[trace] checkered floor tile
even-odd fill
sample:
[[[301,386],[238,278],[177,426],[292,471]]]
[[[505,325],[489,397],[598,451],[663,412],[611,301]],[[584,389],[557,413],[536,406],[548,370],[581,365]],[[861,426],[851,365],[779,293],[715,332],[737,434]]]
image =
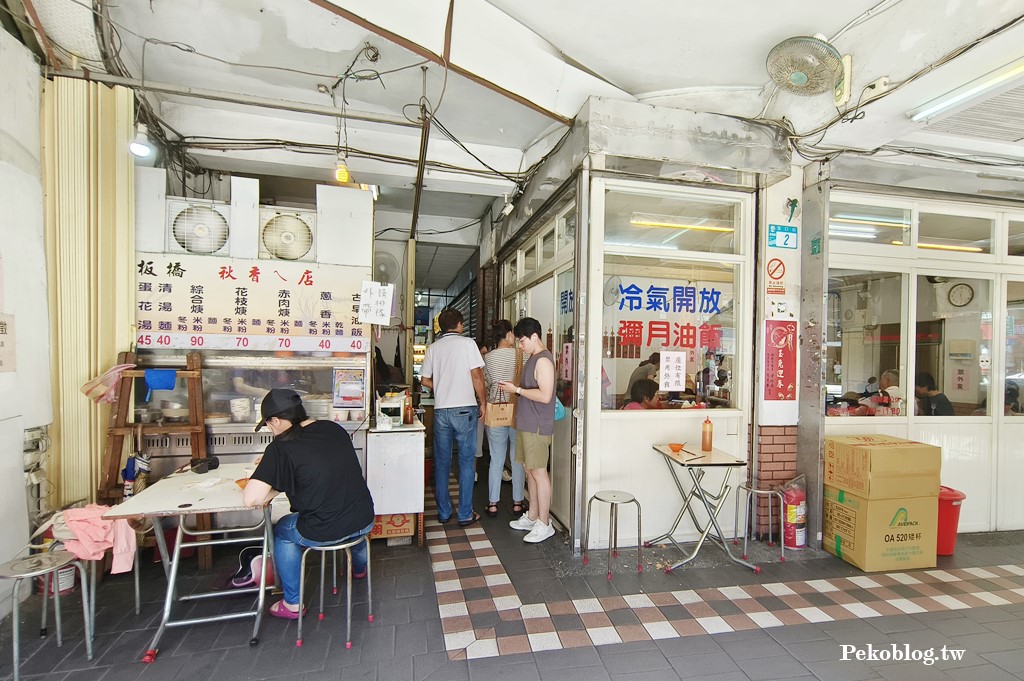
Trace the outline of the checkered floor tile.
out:
[[[1017,565],[875,574],[794,582],[760,584],[574,600],[524,605],[480,524],[462,528],[455,523],[439,524],[433,495],[428,495],[425,526],[446,648],[451,659],[469,659],[566,648],[604,645],[799,624],[1024,603],[1024,568]]]

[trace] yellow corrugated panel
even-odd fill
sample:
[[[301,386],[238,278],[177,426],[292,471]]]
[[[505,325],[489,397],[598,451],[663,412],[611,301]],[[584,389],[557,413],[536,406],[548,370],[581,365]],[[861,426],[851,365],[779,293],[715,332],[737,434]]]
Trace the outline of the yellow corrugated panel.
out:
[[[128,348],[133,338],[134,166],[127,147],[134,134],[134,95],[131,90],[64,78],[44,82],[43,131],[47,261],[53,341],[52,375],[55,422],[51,432],[53,444],[49,475],[55,485],[50,498],[51,505],[60,505],[81,499],[95,499],[109,409],[95,405],[78,390],[81,385],[116,363],[117,353]]]

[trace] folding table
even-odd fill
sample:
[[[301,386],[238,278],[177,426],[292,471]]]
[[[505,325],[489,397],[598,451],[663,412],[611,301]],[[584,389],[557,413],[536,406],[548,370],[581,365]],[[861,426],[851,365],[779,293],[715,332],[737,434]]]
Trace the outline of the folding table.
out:
[[[156,539],[167,579],[167,588],[161,622],[151,643],[142,658],[142,662],[153,662],[158,652],[159,641],[166,628],[255,617],[250,646],[258,645],[258,638],[264,607],[268,558],[272,545],[272,528],[270,503],[262,508],[263,516],[257,524],[246,527],[210,530],[189,529],[184,521],[188,515],[246,510],[252,510],[243,503],[242,490],[235,481],[250,476],[255,467],[251,464],[225,464],[205,474],[190,472],[176,473],[163,478],[104,514],[107,519],[149,517],[153,521]],[[186,601],[251,593],[258,593],[256,609],[171,621],[172,606],[176,598],[176,582],[183,548],[229,544],[251,543],[255,538],[262,541],[262,567],[258,586],[239,589],[228,589],[185,595],[176,600]],[[177,535],[172,554],[168,555],[163,529],[163,520],[174,517],[178,519]],[[223,536],[199,538],[212,532]]]
[[[745,466],[746,462],[719,450],[693,452],[684,448],[674,453],[666,443],[652,447],[663,457],[682,500],[682,505],[672,526],[666,533],[645,543],[646,547],[667,540],[683,554],[684,559],[665,569],[666,574],[694,560],[705,541],[709,536],[721,547],[732,561],[750,568],[757,574],[761,568],[732,555],[718,522],[717,518],[731,489],[728,483],[734,470]],[[692,552],[688,554],[673,536],[683,518],[687,513],[701,534]],[[705,473],[710,469],[724,469],[721,486],[716,492],[704,488],[702,483]],[[694,498],[698,499],[708,515],[708,519],[703,525],[695,513],[692,504]],[[677,466],[686,469],[691,481],[690,490],[685,488],[677,473]]]

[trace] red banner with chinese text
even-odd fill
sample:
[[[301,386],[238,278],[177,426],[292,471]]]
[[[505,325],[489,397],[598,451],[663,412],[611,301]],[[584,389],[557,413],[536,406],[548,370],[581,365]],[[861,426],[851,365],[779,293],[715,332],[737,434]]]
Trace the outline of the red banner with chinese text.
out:
[[[765,363],[764,400],[769,401],[795,401],[797,380],[796,347],[797,323],[794,321],[766,320],[765,337]]]

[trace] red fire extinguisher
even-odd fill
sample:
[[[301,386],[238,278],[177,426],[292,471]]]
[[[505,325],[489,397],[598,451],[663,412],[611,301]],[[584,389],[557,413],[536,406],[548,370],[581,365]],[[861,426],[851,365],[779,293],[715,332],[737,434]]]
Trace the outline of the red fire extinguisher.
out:
[[[785,487],[783,491],[784,505],[784,544],[786,549],[804,549],[807,545],[806,514],[806,495],[802,486],[792,484]]]

